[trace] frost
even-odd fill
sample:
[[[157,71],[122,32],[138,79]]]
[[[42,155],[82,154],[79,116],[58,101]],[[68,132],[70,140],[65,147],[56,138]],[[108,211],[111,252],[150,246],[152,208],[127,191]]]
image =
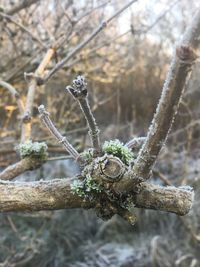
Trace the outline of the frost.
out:
[[[186,191],[193,192],[193,188],[190,186],[185,185],[185,186],[178,187],[181,188],[179,189]]]

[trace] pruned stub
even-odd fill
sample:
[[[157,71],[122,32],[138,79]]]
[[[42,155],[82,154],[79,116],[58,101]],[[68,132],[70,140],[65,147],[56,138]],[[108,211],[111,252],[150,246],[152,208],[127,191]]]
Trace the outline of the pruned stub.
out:
[[[106,182],[110,182],[112,183],[120,180],[123,176],[126,170],[125,164],[117,157],[110,155],[105,155],[102,157],[100,157],[95,160],[95,165],[97,166],[94,166],[95,172],[98,168],[99,175],[101,180],[103,180]]]

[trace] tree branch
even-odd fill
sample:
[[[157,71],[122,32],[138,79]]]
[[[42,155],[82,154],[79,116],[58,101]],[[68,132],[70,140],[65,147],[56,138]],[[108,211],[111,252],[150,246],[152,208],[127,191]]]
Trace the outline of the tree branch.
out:
[[[22,174],[27,171],[29,170],[33,170],[38,168],[45,162],[40,160],[42,159],[27,157],[23,159],[14,164],[9,166],[1,172],[0,173],[0,179],[3,180],[11,180],[18,176],[18,175]]]
[[[130,6],[135,2],[138,0],[133,0],[131,1],[119,10],[113,15],[108,19],[100,24],[93,32],[92,34],[88,36],[88,38],[75,47],[75,49],[71,51],[68,55],[59,62],[56,65],[46,76],[44,79],[44,82],[46,82],[61,68],[75,55],[81,50],[92,40],[105,28],[111,21],[119,15],[126,9]]]
[[[21,141],[22,143],[30,139],[31,133],[31,119],[33,106],[35,94],[35,92],[41,76],[42,76],[46,67],[54,55],[55,54],[55,50],[51,48],[49,48],[40,64],[36,70],[34,74],[28,75],[29,79],[28,84],[28,91],[26,100],[25,111],[23,116],[23,120],[21,136]]]
[[[50,210],[54,210],[72,208],[95,208],[99,203],[90,202],[85,199],[80,197],[76,194],[72,194],[71,185],[76,178],[70,179],[63,179],[56,179],[48,181],[26,182],[14,182],[0,181],[0,212],[9,211],[29,211]],[[140,185],[140,192],[133,194],[131,201],[136,207],[149,209],[160,210],[175,213],[179,215],[184,215],[188,213],[191,207],[194,193],[188,188],[163,187],[156,185],[151,185],[145,182]]]
[[[191,71],[191,67],[195,61],[197,57],[193,49],[199,44],[200,20],[200,8],[194,18],[191,24],[184,35],[182,40],[176,50],[165,82],[160,100],[155,114],[151,125],[148,132],[146,140],[140,151],[132,169],[134,174],[131,180],[127,180],[126,189],[131,190],[135,184],[134,180],[138,181],[138,177],[141,178],[140,181],[145,180],[149,178],[149,174],[156,159],[161,149],[167,138],[168,133],[171,127],[175,117],[184,88],[185,82]]]
[[[22,10],[29,7],[33,4],[39,1],[40,0],[22,0],[24,1],[20,1],[20,3],[18,3],[11,8],[11,9],[6,11],[6,14],[11,15],[15,15],[13,14],[17,13]]]
[[[73,96],[78,102],[84,115],[88,125],[89,129],[89,133],[94,150],[95,153],[93,154],[99,155],[101,151],[101,146],[99,136],[99,129],[96,122],[89,105],[87,97],[88,93],[85,81],[83,76],[78,76],[73,82],[73,87],[69,86],[66,88]]]
[[[53,123],[50,119],[49,117],[49,113],[46,111],[44,106],[42,105],[38,107],[39,113],[41,114],[40,117],[42,121],[51,133],[59,142],[63,144],[63,145],[69,154],[72,155],[73,158],[81,163],[82,163],[82,159],[76,149],[67,141],[66,137],[62,136],[58,130],[56,128]]]

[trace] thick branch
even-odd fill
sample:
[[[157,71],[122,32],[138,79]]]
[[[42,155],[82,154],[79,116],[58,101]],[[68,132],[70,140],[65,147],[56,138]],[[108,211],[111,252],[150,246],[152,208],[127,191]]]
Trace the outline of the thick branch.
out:
[[[142,184],[141,182],[141,192],[137,194],[133,197],[134,201],[134,202],[138,208],[141,208],[157,210],[170,212],[182,216],[187,214],[190,210],[192,206],[194,195],[194,193],[190,187],[180,187],[178,188],[171,186],[164,187],[143,182]]]
[[[185,82],[191,71],[191,67],[197,57],[193,51],[194,45],[194,39],[196,43],[199,35],[200,21],[200,9],[199,9],[191,25],[187,30],[180,45],[177,49],[172,61],[163,89],[162,93],[154,118],[148,132],[146,140],[135,162],[133,169],[134,175],[132,180],[127,181],[127,188],[131,189],[134,184],[134,179],[139,177],[144,180],[148,179],[150,171],[162,147],[166,140],[169,131],[173,122],[184,88]]]
[[[0,211],[28,211],[51,210],[56,209],[75,208],[79,208],[81,207],[88,208],[92,206],[89,202],[85,201],[81,198],[71,192],[70,183],[70,179],[57,179],[49,181],[27,182],[0,182]]]
[[[26,171],[36,169],[40,167],[44,162],[40,159],[38,158],[27,157],[14,164],[9,166],[3,171],[0,174],[0,179],[3,180],[11,180],[18,176]]]
[[[94,203],[90,203],[77,195],[72,193],[70,185],[75,179],[54,179],[56,180],[31,182],[10,182],[0,181],[0,211],[32,211],[73,208],[78,208],[82,207],[87,208],[91,208],[95,206]],[[193,198],[193,193],[190,189],[186,189],[171,187],[167,187],[167,188],[155,185],[151,185],[145,182],[140,185],[140,193],[134,193],[132,200],[136,207],[140,207],[150,209],[160,210],[175,213],[179,215],[184,215],[188,213],[191,207]]]

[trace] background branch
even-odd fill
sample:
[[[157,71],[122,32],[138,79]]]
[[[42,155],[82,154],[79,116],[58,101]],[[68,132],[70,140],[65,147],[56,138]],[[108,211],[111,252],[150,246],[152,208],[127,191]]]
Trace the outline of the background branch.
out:
[[[20,115],[22,116],[22,115],[24,111],[24,105],[22,100],[21,99],[19,94],[15,88],[10,84],[4,81],[0,80],[0,86],[4,87],[4,88],[8,89],[8,90],[11,94],[16,100]]]
[[[18,3],[8,10],[7,9],[6,14],[11,15],[15,15],[13,14],[17,13],[22,10],[29,7],[33,4],[39,1],[37,0],[23,0],[21,1],[19,2],[21,3]]]
[[[93,32],[93,33],[86,38],[86,40],[85,40],[78,45],[64,58],[59,62],[56,65],[46,76],[44,79],[44,82],[48,81],[57,71],[61,68],[75,55],[81,50],[103,30],[107,25],[109,23],[115,18],[119,15],[126,9],[130,6],[135,2],[138,0],[133,0],[131,1],[119,10],[113,15],[108,19],[100,24]]]

